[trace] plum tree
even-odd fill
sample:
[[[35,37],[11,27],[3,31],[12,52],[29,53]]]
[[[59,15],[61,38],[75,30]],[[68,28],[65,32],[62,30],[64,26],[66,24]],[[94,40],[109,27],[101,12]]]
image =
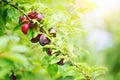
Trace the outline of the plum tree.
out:
[[[83,50],[79,49],[77,45],[72,40],[76,34],[77,33],[82,32],[77,28],[82,25],[81,24],[81,18],[78,17],[78,13],[82,13],[81,9],[82,10],[87,10],[91,7],[89,5],[88,7],[88,3],[83,0],[81,0],[82,4],[87,5],[85,6],[79,7],[74,9],[74,6],[76,2],[72,2],[68,0],[58,0],[57,3],[52,4],[52,2],[57,2],[54,0],[42,0],[41,2],[38,0],[26,0],[22,1],[14,0],[3,0],[1,1],[0,2],[0,13],[1,11],[0,20],[0,25],[3,27],[0,27],[0,36],[6,37],[6,36],[10,37],[8,42],[8,37],[7,38],[7,40],[2,40],[10,44],[4,48],[4,45],[0,51],[0,75],[1,73],[0,78],[2,80],[9,80],[9,76],[10,77],[12,78],[13,74],[11,74],[11,70],[13,70],[15,75],[15,79],[25,80],[36,80],[40,79],[49,80],[58,80],[60,76],[61,77],[72,76],[74,79],[79,80],[92,80],[96,77],[102,74],[98,74],[101,73],[105,71],[105,69],[100,67],[91,67],[84,63],[86,62],[80,59],[82,59],[81,53],[85,53],[85,50]],[[26,35],[24,35],[19,32],[21,27],[21,31]],[[70,10],[74,10],[74,13]],[[44,54],[44,53],[44,52],[48,54]],[[61,67],[58,65],[62,65]],[[59,79],[63,80],[63,78]],[[50,4],[45,4],[48,3]],[[86,12],[88,11],[83,11]],[[93,75],[96,74],[98,75]]]

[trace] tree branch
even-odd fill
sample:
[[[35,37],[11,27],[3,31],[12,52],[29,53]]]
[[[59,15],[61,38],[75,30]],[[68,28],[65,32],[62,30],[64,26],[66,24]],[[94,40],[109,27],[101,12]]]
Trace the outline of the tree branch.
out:
[[[69,55],[67,57],[73,66],[74,66],[78,69],[80,73],[82,73],[83,76],[88,80],[92,80],[91,77],[88,76],[77,64],[73,61]]]
[[[64,54],[64,52],[60,50],[58,44],[57,46],[54,42],[53,44],[57,47],[58,50],[59,48],[59,50],[62,54],[63,55],[67,55],[66,59],[67,57],[68,59],[72,65],[76,67],[79,71],[81,73],[82,73],[83,76],[88,80],[92,80],[90,76],[87,76],[89,75],[85,73],[79,66],[79,65],[76,64],[68,54]]]
[[[24,15],[30,20],[30,19],[26,14],[25,12],[24,12],[13,4],[14,3],[10,3],[5,0],[3,0],[1,1],[11,6],[17,10]]]

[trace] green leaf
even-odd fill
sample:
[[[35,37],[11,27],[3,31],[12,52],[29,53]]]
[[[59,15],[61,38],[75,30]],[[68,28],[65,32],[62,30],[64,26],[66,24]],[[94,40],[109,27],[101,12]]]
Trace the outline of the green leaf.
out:
[[[0,15],[0,36],[4,35],[5,33],[5,25],[4,21],[3,17],[2,19],[3,15]]]
[[[92,71],[92,75],[93,75],[95,79],[103,75],[105,75],[106,71],[108,71],[108,69],[104,67],[92,67],[90,71],[91,73]]]
[[[83,76],[78,76],[80,77],[75,78],[75,80],[85,80],[87,79]]]
[[[32,38],[34,34],[33,35],[33,30],[31,29],[29,29],[27,35],[30,40]]]
[[[5,9],[3,13],[1,21],[2,20],[4,24],[5,25],[7,21],[7,9]]]
[[[56,75],[58,71],[58,65],[56,64],[49,64],[48,67],[47,72],[48,70],[49,75],[52,77]]]
[[[73,76],[66,76],[64,79],[62,76],[56,79],[57,80],[75,80]]]
[[[7,14],[9,18],[12,18],[15,14],[14,9],[10,8],[7,10]]]
[[[60,58],[59,57],[55,57],[55,59],[54,57],[50,63],[52,64],[56,63],[60,61]]]
[[[22,24],[18,24],[18,25],[14,27],[13,32],[19,29],[20,29],[20,28]]]
[[[58,66],[59,70],[59,72],[64,79],[67,75],[67,73],[66,68],[68,67],[64,66]]]
[[[5,34],[4,29],[3,31],[0,27],[0,36],[3,36]]]
[[[0,58],[3,58],[13,62],[16,63],[20,64],[26,68],[28,68],[29,64],[30,65],[26,57],[20,54],[15,54],[17,53],[9,54],[11,53],[8,54],[7,52],[6,54],[2,54],[1,53]]]
[[[1,37],[0,38],[0,51],[6,49],[7,45],[8,47],[8,43],[9,41],[8,36],[3,36]],[[1,32],[0,31],[0,33],[1,33]]]
[[[11,2],[11,0],[6,0],[7,2]]]
[[[56,46],[52,45],[46,45],[42,47],[45,48],[55,48],[56,50]]]
[[[46,55],[48,56],[44,56],[42,60],[41,66],[44,66],[48,64],[50,59],[50,56]]]
[[[99,67],[93,66],[90,70],[90,72],[101,71],[105,72],[109,70],[105,67]]]
[[[13,67],[13,63],[12,62],[2,58],[0,58],[0,79],[4,78],[5,75],[8,74]]]

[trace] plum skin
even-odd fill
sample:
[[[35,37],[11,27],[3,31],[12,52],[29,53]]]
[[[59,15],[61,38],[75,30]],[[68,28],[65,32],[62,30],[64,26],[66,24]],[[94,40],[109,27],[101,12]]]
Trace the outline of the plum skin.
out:
[[[50,56],[52,56],[52,49],[50,48],[49,47],[46,51],[46,53]]]
[[[39,37],[40,39],[41,34],[38,34],[37,36],[31,39],[32,44],[33,43],[35,43],[39,42]]]
[[[39,22],[45,17],[41,14],[36,12],[29,12],[28,14],[29,18],[33,19],[37,19],[38,23]]]
[[[50,34],[54,37],[56,37],[56,31],[57,33],[56,28],[51,28],[48,30]]]
[[[27,34],[29,27],[29,23],[24,23],[21,28],[22,32],[25,34]]]
[[[63,57],[59,62],[56,63],[59,65],[64,65],[65,64],[64,59]]]
[[[41,45],[43,46],[49,44],[50,42],[50,41],[46,36],[45,34],[42,34],[39,39],[40,46]]]

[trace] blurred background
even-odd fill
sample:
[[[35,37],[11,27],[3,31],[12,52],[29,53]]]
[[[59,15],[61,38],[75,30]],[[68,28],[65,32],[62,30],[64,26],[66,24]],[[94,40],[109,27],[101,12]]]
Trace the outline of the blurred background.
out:
[[[84,45],[85,43],[86,50],[87,48],[90,52],[90,58],[91,62],[89,61],[91,64],[95,62],[96,65],[103,65],[107,67],[108,68],[108,72],[104,77],[99,79],[100,80],[120,80],[120,47],[120,1],[118,0],[92,0],[96,5],[97,7],[94,11],[86,13],[86,14],[82,16],[84,18],[82,22],[83,27],[86,31],[86,35],[84,39],[85,40],[83,44]]]

